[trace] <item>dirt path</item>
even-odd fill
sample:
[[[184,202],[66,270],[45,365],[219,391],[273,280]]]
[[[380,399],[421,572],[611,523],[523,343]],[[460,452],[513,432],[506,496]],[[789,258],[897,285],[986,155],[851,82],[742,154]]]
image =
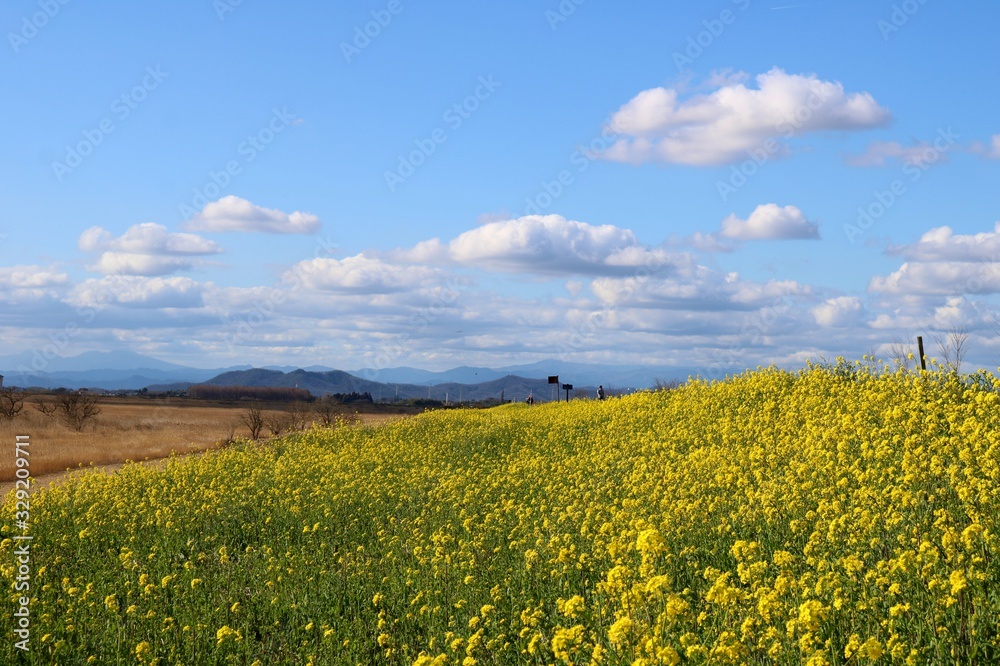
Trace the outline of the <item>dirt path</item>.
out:
[[[32,477],[32,493],[66,479],[70,474],[80,471],[98,470],[105,473],[111,474],[116,472],[124,466],[125,462],[101,464],[91,466],[75,468],[58,472],[47,473],[36,477]],[[160,468],[165,467],[168,457],[136,461],[139,464]],[[0,485],[0,500],[16,487],[16,481],[2,481]],[[197,451],[183,454],[184,456],[199,455],[206,451]]]
[[[195,444],[193,436],[185,438],[172,435],[173,429],[164,427],[162,434],[157,432],[157,436],[166,442],[161,446],[137,445],[133,431],[126,432],[132,436],[129,447],[123,446],[117,450],[117,461],[99,462],[81,467],[64,468],[57,471],[49,471],[33,476],[32,493],[66,479],[71,473],[83,470],[98,470],[111,474],[122,468],[125,463],[121,461],[131,459],[137,463],[162,468],[172,454],[182,457],[202,454],[218,447],[219,438],[216,433],[210,433]],[[361,414],[360,424],[370,425],[387,423],[408,416],[397,414]],[[66,456],[58,448],[54,452],[64,460],[63,464],[73,464],[77,460],[86,460],[88,453],[81,453],[81,447],[77,446]],[[15,470],[11,467],[5,474],[11,480],[0,480],[0,501],[9,492],[16,488],[16,481],[12,479]],[[192,442],[185,451],[177,451],[174,441],[187,441]],[[93,434],[93,439],[99,442],[107,440],[100,431]],[[39,439],[44,439],[44,435],[34,438],[36,447]],[[196,427],[206,428],[203,423],[194,423]],[[36,448],[36,461],[39,453]],[[7,437],[11,442],[13,437]],[[171,442],[170,437],[176,438]]]

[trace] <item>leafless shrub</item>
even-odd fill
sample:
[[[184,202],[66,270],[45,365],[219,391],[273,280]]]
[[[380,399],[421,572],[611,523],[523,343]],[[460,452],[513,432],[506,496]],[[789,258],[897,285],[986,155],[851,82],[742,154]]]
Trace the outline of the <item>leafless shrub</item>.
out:
[[[53,417],[58,409],[58,405],[54,403],[38,399],[33,403],[33,407],[38,411],[47,416]]]
[[[241,423],[247,427],[250,431],[251,439],[255,440],[259,439],[265,420],[263,408],[259,402],[253,402],[244,411],[241,416]]]
[[[653,390],[656,391],[669,391],[680,387],[684,383],[677,379],[664,379],[658,377],[654,379]]]
[[[945,367],[954,372],[959,372],[964,359],[968,352],[968,332],[965,326],[955,326],[940,334],[932,334]]]
[[[276,437],[287,431],[294,430],[293,418],[289,412],[269,412],[264,417],[264,423],[268,429],[271,435]]]
[[[290,430],[300,431],[305,429],[310,420],[311,412],[305,403],[301,402],[294,402],[289,405],[287,412]]]
[[[81,391],[61,394],[57,400],[57,409],[63,422],[72,429],[80,432],[102,412],[96,395]]]
[[[329,396],[323,396],[315,402],[314,413],[315,417],[323,427],[332,427],[336,423],[338,415],[342,412],[340,404]]]
[[[19,415],[23,410],[24,394],[11,388],[0,389],[0,418],[7,419],[12,419]]]

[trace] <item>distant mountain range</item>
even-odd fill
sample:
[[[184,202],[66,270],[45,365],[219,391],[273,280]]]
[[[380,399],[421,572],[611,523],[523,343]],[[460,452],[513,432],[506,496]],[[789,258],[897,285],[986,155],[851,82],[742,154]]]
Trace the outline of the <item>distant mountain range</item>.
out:
[[[90,388],[110,390],[137,390],[153,384],[186,383],[202,382],[228,370],[248,369],[252,366],[242,366],[220,369],[199,369],[162,361],[154,358],[126,351],[110,352],[87,352],[71,357],[45,357],[39,352],[0,356],[0,374],[5,375],[4,384],[24,387],[55,388]]]
[[[276,370],[260,369],[225,372],[203,383],[211,385],[302,388],[315,395],[323,395],[329,393],[369,392],[376,401],[385,400],[424,398],[448,401],[471,401],[495,399],[512,400],[524,400],[531,392],[542,402],[550,397],[550,387],[545,379],[533,379],[509,375],[478,383],[445,382],[432,385],[421,385],[409,383],[387,383],[368,380],[343,371],[336,370],[316,372],[299,369],[285,373]]]
[[[46,358],[39,351],[0,356],[0,374],[5,375],[4,384],[22,387],[121,390],[182,390],[194,383],[233,385],[301,387],[317,395],[326,393],[369,392],[377,399],[425,397],[454,400],[476,400],[503,396],[508,399],[524,399],[530,390],[540,399],[548,399],[551,389],[547,382],[547,376],[558,375],[561,382],[571,383],[577,388],[636,389],[652,386],[656,380],[684,379],[699,372],[696,368],[683,368],[586,364],[551,360],[496,368],[463,366],[444,371],[431,371],[410,367],[345,371],[318,365],[299,368],[292,366],[271,366],[260,368],[244,365],[210,369],[193,368],[163,361],[129,351],[87,352],[76,356]]]

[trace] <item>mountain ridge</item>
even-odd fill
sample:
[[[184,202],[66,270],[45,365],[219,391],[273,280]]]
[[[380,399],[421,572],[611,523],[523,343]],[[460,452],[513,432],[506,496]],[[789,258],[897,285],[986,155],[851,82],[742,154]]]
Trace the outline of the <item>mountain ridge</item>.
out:
[[[342,373],[352,376],[355,380],[331,376],[318,380],[314,376],[302,381],[334,386],[363,386],[366,380],[377,390],[397,392],[396,385],[421,387],[426,397],[428,387],[451,386],[444,391],[456,390],[465,393],[464,387],[494,382],[509,375],[533,382],[529,386],[537,386],[539,381],[545,385],[544,392],[548,395],[547,376],[558,375],[561,382],[587,388],[602,385],[607,389],[629,390],[653,386],[657,380],[684,379],[700,372],[694,368],[631,365],[620,366],[570,362],[551,359],[525,364],[509,365],[496,368],[464,365],[446,370],[428,370],[407,366],[379,369],[338,370],[324,365],[311,364],[304,368],[288,365],[269,365],[258,368],[247,364],[216,368],[194,368],[164,361],[126,350],[114,352],[87,352],[71,357],[46,356],[37,351],[0,356],[0,374],[6,375],[6,385],[45,388],[90,388],[108,390],[138,390],[144,388],[167,387],[178,391],[190,384],[207,382],[227,373],[257,370],[266,370],[286,375],[298,372],[321,373]],[[417,393],[417,388],[408,388],[406,392]]]

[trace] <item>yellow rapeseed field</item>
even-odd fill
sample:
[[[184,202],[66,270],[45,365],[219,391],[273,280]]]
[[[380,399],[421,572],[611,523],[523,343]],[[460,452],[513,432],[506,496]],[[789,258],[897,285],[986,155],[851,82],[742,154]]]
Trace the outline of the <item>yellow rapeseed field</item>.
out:
[[[386,425],[315,430],[262,445],[246,443],[152,469],[130,464],[114,475],[83,473],[31,497],[30,649],[23,662],[42,664],[630,664],[854,664],[997,663],[1000,659],[1000,566],[997,561],[1000,508],[1000,383],[987,374],[891,371],[841,363],[794,372],[763,368],[719,383],[691,382],[678,389],[609,400],[431,413]],[[17,570],[13,495],[4,501],[0,569],[8,593],[0,621],[0,661],[13,664]]]

